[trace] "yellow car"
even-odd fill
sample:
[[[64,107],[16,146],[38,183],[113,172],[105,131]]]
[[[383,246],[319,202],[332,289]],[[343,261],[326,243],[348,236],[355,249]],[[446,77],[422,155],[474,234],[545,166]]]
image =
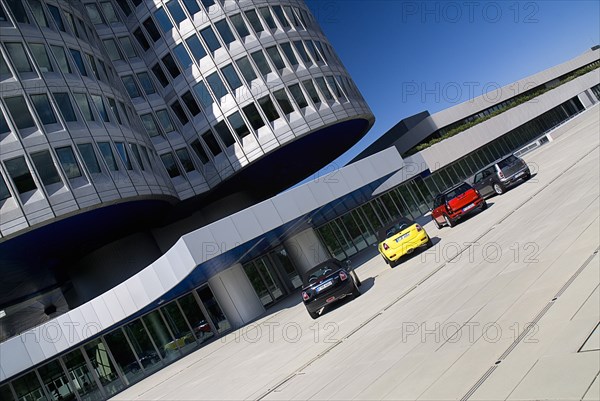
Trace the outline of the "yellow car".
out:
[[[378,248],[386,263],[393,267],[397,265],[403,256],[411,253],[416,249],[423,247],[431,247],[433,244],[425,229],[418,224],[406,218],[400,218],[379,231],[378,236],[379,243]]]

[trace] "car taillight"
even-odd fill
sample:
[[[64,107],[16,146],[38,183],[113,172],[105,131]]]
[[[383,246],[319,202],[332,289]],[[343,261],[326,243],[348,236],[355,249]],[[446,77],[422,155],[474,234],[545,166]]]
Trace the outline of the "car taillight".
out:
[[[302,293],[303,300],[306,301],[311,297],[304,291]]]
[[[476,189],[474,189],[475,192],[478,197],[482,197],[481,196],[480,192]]]
[[[506,178],[505,177],[502,171],[499,171],[499,177],[502,179]]]
[[[343,271],[342,270],[339,274],[340,279],[343,281],[344,281],[348,278],[347,274]]]
[[[422,228],[420,225],[416,224],[416,228],[417,232],[419,232],[423,229]]]
[[[389,248],[389,246],[385,243],[383,243],[383,248],[384,250],[388,250]]]

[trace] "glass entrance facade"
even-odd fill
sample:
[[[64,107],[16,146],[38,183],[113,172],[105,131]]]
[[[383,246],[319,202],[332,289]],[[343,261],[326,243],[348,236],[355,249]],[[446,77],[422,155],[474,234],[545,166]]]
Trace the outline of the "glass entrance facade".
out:
[[[0,386],[0,401],[101,401],[111,397],[128,386],[148,376],[171,362],[200,347],[209,340],[231,329],[230,325],[208,286],[204,286],[190,292],[171,302],[106,334],[98,337],[67,353]]]

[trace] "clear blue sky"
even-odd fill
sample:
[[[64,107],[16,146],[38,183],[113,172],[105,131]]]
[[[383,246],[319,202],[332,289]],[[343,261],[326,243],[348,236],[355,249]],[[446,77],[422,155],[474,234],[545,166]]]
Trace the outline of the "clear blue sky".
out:
[[[469,92],[482,96],[485,87],[489,89],[508,84],[577,56],[600,42],[600,1],[550,1],[528,2],[504,1],[408,2],[392,0],[305,0],[359,88],[376,117],[376,123],[364,139],[335,162],[333,166],[342,166],[400,120],[424,110],[433,113],[469,99]],[[436,94],[425,94],[414,87],[429,90],[439,88]]]

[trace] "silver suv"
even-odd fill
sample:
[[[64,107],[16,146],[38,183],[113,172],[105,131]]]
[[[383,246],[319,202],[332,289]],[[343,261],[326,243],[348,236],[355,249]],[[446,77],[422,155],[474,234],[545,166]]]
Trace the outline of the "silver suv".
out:
[[[526,163],[520,158],[514,155],[511,155],[499,160],[475,173],[473,181],[473,187],[479,191],[483,197],[487,197],[493,194],[499,195],[505,192],[510,187],[522,181],[528,180],[531,176],[530,170]]]

